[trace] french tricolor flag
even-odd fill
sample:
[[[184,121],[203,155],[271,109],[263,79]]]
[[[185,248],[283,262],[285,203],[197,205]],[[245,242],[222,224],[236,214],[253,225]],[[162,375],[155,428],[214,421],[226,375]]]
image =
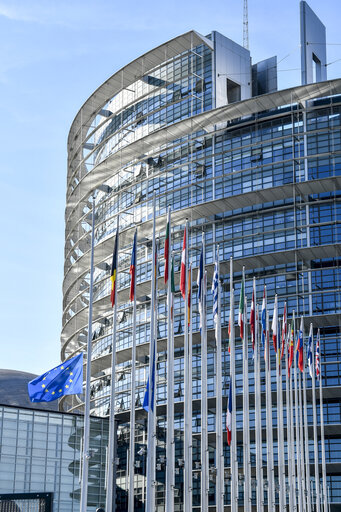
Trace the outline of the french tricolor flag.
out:
[[[227,440],[229,447],[231,443],[232,423],[232,383],[230,380],[229,396],[228,400],[227,415],[226,420],[227,436]]]

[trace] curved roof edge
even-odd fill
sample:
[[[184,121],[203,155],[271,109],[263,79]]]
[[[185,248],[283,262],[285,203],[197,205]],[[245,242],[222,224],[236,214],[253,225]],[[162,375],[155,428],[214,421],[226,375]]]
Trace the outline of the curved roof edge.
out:
[[[108,165],[118,159],[122,165],[132,160],[134,156],[144,154],[146,145],[153,147],[159,147],[169,139],[173,140],[182,137],[192,131],[199,131],[213,126],[233,119],[251,115],[257,112],[268,111],[282,106],[337,94],[341,94],[341,79],[333,79],[327,81],[293,87],[279,91],[254,97],[238,102],[222,106],[181,120],[175,123],[161,128],[141,138],[134,141],[112,155],[96,166],[96,177],[92,171],[82,178],[75,190],[67,197],[66,206],[66,223],[73,210],[86,196],[108,177]],[[82,196],[76,198],[74,194],[78,187],[82,187]]]
[[[76,115],[71,125],[68,138],[68,148],[72,139],[79,130],[81,126],[88,128],[88,124],[91,117],[112,97],[135,81],[140,74],[141,76],[161,63],[191,48],[200,44],[204,44],[213,50],[213,43],[207,38],[195,31],[191,30],[164,43],[142,55],[122,68],[107,79],[104,83],[100,85],[84,103]]]

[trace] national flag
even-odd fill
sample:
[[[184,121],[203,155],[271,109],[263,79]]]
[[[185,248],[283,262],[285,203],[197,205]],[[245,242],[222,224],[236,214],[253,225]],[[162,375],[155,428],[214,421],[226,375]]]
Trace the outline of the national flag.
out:
[[[153,340],[151,353],[152,361],[152,375],[148,377],[145,394],[144,393],[143,408],[149,413],[149,403],[151,406],[151,411],[154,412],[155,392],[156,369],[156,349],[155,340]],[[151,390],[151,398],[149,394]],[[151,385],[149,384],[151,380]]]
[[[114,247],[113,254],[111,272],[111,302],[113,308],[115,304],[115,296],[117,277],[118,252],[118,237],[119,235],[117,230],[116,234]]]
[[[276,354],[277,354],[278,332],[278,302],[277,295],[276,293],[275,298],[275,299],[272,324],[273,342],[273,346]]]
[[[250,328],[251,334],[252,346],[253,352],[255,348],[255,338],[256,334],[255,323],[255,298],[256,286],[255,281],[254,279],[253,286],[252,299],[251,303],[250,320]]]
[[[217,340],[218,338],[218,301],[219,285],[218,264],[218,252],[217,252],[214,270],[213,278],[212,282],[213,302],[213,320],[215,327],[215,334]]]
[[[264,286],[263,296],[262,307],[261,318],[262,330],[262,334],[261,339],[263,348],[265,346],[266,334],[266,287]]]
[[[295,319],[293,314],[291,325],[289,340],[288,355],[288,375],[290,378],[290,370],[292,365],[294,354],[294,325]]]
[[[198,292],[198,305],[200,320],[199,326],[201,332],[203,321],[203,310],[204,296],[203,298],[204,292],[204,253],[203,255],[204,249],[204,245],[202,244],[201,252],[200,256],[198,272],[197,280]]]
[[[186,300],[186,232],[187,228],[185,228],[183,242],[183,246],[181,260],[180,282],[180,290],[183,298]]]
[[[136,269],[136,254],[137,234],[137,230],[135,230],[132,253],[131,257],[130,272],[131,278],[130,289],[130,293],[129,298],[130,296],[130,301],[134,300],[135,287]]]
[[[308,342],[307,355],[308,367],[310,376],[313,380],[314,376],[313,355],[312,351],[313,337],[313,326],[311,322],[310,327],[310,329]]]
[[[285,301],[284,308],[282,324],[282,339],[281,354],[280,358],[282,359],[284,354],[286,338],[287,338],[287,314],[286,303]]]
[[[298,335],[297,343],[296,348],[297,365],[301,372],[305,371],[304,370],[303,355],[303,317],[301,317],[301,321],[300,328]]]
[[[83,353],[81,353],[68,360],[29,382],[28,385],[28,392],[31,402],[50,402],[60,398],[65,395],[79,394],[83,393]]]
[[[166,234],[164,252],[165,263],[164,276],[164,281],[166,285],[168,281],[169,266],[169,262],[170,244],[170,219],[169,221],[170,216],[170,212],[169,211],[168,218],[166,229]]]
[[[243,275],[241,285],[240,298],[239,305],[239,309],[238,324],[240,328],[240,336],[243,341],[244,337],[244,323],[245,303],[245,283],[244,268],[243,271]]]
[[[318,329],[317,337],[316,350],[315,360],[316,370],[316,376],[319,381],[320,377],[320,329]]]
[[[229,447],[231,443],[232,427],[232,381],[230,380],[229,396],[228,401],[227,413],[226,420],[227,436],[227,440]]]

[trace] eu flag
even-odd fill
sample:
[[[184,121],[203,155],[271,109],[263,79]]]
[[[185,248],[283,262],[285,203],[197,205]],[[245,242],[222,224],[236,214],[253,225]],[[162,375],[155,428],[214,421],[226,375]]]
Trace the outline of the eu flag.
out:
[[[31,402],[49,402],[57,399],[65,395],[83,393],[83,353],[81,353],[31,381],[28,384],[28,392]]]

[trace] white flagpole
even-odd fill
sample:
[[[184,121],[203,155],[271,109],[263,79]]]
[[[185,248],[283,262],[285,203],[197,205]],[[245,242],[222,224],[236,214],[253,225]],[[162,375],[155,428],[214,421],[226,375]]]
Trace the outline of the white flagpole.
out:
[[[291,419],[289,391],[288,363],[288,340],[289,332],[285,338],[284,354],[285,362],[285,371],[286,393],[286,435],[287,449],[288,481],[289,507],[289,511],[294,509],[293,505],[292,492],[292,483],[291,478],[292,472],[291,465],[292,461],[291,456],[291,440],[290,429]]]
[[[114,499],[114,449],[115,441],[114,437],[115,431],[115,405],[116,371],[116,334],[117,312],[117,299],[118,277],[118,267],[116,269],[115,294],[114,302],[113,317],[112,342],[111,378],[110,410],[109,417],[109,430],[108,453],[107,478],[106,512],[112,512]],[[119,215],[117,219],[116,238],[119,234]],[[118,266],[119,237],[117,239],[117,267]]]
[[[156,408],[157,386],[158,379],[157,368],[157,340],[158,300],[157,286],[158,262],[158,254],[159,254],[157,241],[155,239],[155,286],[154,291],[155,295],[154,304],[154,339],[155,373],[155,379],[154,398],[153,402],[154,408],[154,412],[152,416],[153,425],[152,438],[152,462],[151,466],[152,470],[152,499],[153,511],[155,508],[156,476],[156,427],[157,421]]]
[[[303,424],[303,415],[302,410],[303,406],[302,401],[302,377],[300,369],[298,367],[298,375],[299,397],[299,430],[300,450],[301,464],[300,462],[301,476],[301,484],[302,504],[303,510],[306,510],[306,495],[305,476],[304,453],[304,447]]]
[[[84,434],[82,460],[81,494],[80,501],[80,512],[86,512],[87,508],[88,475],[89,457],[90,459],[89,449],[90,427],[90,392],[91,370],[92,344],[92,315],[93,293],[93,279],[94,257],[95,220],[95,201],[93,198],[92,209],[92,222],[91,245],[90,276],[89,305],[88,331],[87,346],[87,356],[86,379],[85,399],[84,418]]]
[[[291,455],[291,491],[293,506],[293,510],[297,511],[296,478],[297,470],[296,472],[295,451],[295,436],[294,413],[294,405],[293,388],[292,384],[293,376],[296,383],[296,377],[294,372],[294,368],[295,367],[291,366],[290,373],[289,387],[290,395],[290,435],[291,445],[290,449]],[[294,344],[295,328],[295,310],[292,313],[293,342]],[[289,343],[291,343],[291,338],[292,334],[290,329],[289,339]],[[296,412],[296,407],[295,410],[295,417],[297,417]],[[294,352],[294,347],[292,347],[292,351]],[[293,357],[295,358],[295,354]]]
[[[220,276],[219,253],[219,246],[218,244],[216,255],[218,278],[218,309],[216,323],[216,363],[217,367],[216,376],[216,446],[217,468],[216,502],[217,512],[224,512],[224,463],[223,444],[222,421],[222,351],[221,328],[221,289]]]
[[[242,346],[243,354],[243,456],[244,488],[244,508],[245,512],[251,512],[251,479],[250,444],[249,440],[250,436],[249,429],[249,386],[248,363],[248,343],[247,320],[247,302],[245,292],[245,267],[243,267],[244,294],[243,315],[243,337],[242,341],[243,347]]]
[[[279,387],[278,385],[279,393],[279,439],[278,443],[279,469],[280,497],[280,508],[283,512],[287,510],[286,503],[286,491],[287,489],[286,484],[285,461],[285,453],[284,430],[283,398],[283,377],[281,361],[282,350],[281,349],[282,339],[280,326],[280,322],[277,323],[279,324],[278,331],[277,354],[277,363],[279,379]]]
[[[300,452],[301,447],[300,432],[299,406],[299,401],[297,375],[297,362],[296,351],[294,354],[294,383],[295,405],[295,416],[296,438],[296,454],[297,476],[298,496],[298,500],[299,512],[303,512],[303,506],[302,483],[301,458]],[[296,331],[294,327],[294,342]]]
[[[168,213],[169,239],[168,256],[167,296],[167,427],[166,450],[166,512],[173,512],[174,508],[174,487],[175,483],[174,472],[174,466],[175,462],[174,457],[174,347],[172,313],[172,301],[171,278],[171,210],[169,206]]]
[[[189,282],[188,284],[190,297],[189,318],[189,324],[188,329],[189,329],[188,352],[188,381],[189,385],[188,390],[188,404],[189,426],[190,426],[188,434],[189,436],[188,454],[189,466],[189,490],[190,510],[192,510],[192,501],[193,493],[192,495],[193,483],[192,462],[193,458],[192,451],[192,416],[193,418],[192,407],[193,396],[192,389],[193,389],[192,384],[193,377],[192,376],[192,360],[193,362],[192,345],[193,332],[192,319],[193,290],[192,283],[192,268],[189,264]],[[188,296],[187,299],[188,302]]]
[[[314,458],[315,480],[315,487],[316,495],[315,508],[315,512],[320,512],[320,488],[319,465],[319,456],[318,443],[317,420],[316,398],[315,365],[315,356],[313,334],[313,326],[314,325],[310,324],[310,333],[312,340],[311,344],[312,358],[312,364],[313,374],[311,378],[312,382],[312,394],[313,416],[313,421],[314,443]]]
[[[303,365],[304,371],[302,376],[303,382],[303,408],[304,430],[304,437],[305,459],[305,472],[306,482],[305,486],[306,488],[307,508],[307,512],[312,512],[312,506],[311,508],[312,499],[311,495],[310,472],[309,448],[308,425],[307,407],[306,384],[306,368],[307,370],[306,361],[306,355],[304,345],[304,331],[302,331],[303,337]],[[303,330],[303,316],[301,325]]]
[[[266,317],[266,337],[265,341],[266,345],[266,393],[267,415],[266,413],[267,421],[267,468],[268,490],[268,508],[271,512],[275,512],[275,497],[274,474],[274,466],[273,443],[273,428],[272,413],[271,368],[270,348],[269,331],[269,313],[267,308]]]
[[[155,194],[153,197],[153,220],[152,243],[152,265],[151,288],[150,326],[150,339],[149,362],[149,383],[148,406],[147,435],[147,457],[146,480],[146,511],[153,511],[155,507],[154,504],[155,499],[154,490],[154,478],[153,478],[155,467],[153,467],[154,457],[154,428],[155,423],[154,418],[156,414],[155,400],[156,388],[156,381],[154,384],[155,388],[153,404],[153,381],[152,377],[153,371],[153,361],[155,357],[155,376],[156,374],[156,367],[155,312],[155,287],[156,289],[155,276],[156,235],[155,228]]]
[[[231,256],[230,261],[230,376],[232,388],[232,421],[231,444],[231,512],[237,512],[238,508],[238,470],[237,447],[236,411],[236,394],[235,381],[236,383],[235,374],[235,342],[234,319],[234,300],[233,277],[233,260]]]
[[[192,419],[190,416],[189,403],[190,405],[190,387],[193,384],[189,382],[190,365],[189,361],[188,310],[188,293],[189,289],[188,276],[188,260],[188,236],[189,232],[188,227],[188,222],[186,219],[185,230],[186,235],[185,260],[185,288],[184,311],[185,320],[184,333],[185,333],[184,340],[184,510],[191,510],[191,494],[190,475],[192,472],[192,463],[189,459],[190,448],[192,432]]]
[[[262,406],[261,404],[260,361],[259,316],[259,312],[258,305],[256,301],[256,282],[254,277],[253,283],[254,291],[254,304],[257,304],[256,309],[255,330],[256,328],[255,337],[255,356],[254,360],[255,364],[255,429],[256,451],[256,470],[257,492],[257,512],[264,512],[263,479],[263,470],[262,437],[262,427],[261,410]]]
[[[324,512],[328,512],[327,486],[326,475],[326,468],[325,445],[324,425],[323,402],[322,379],[322,370],[321,351],[320,334],[320,330],[318,330],[319,350],[320,361],[319,384],[320,406],[320,427],[321,431],[322,465],[322,473],[323,495],[323,500]]]
[[[280,373],[280,352],[279,348],[280,344],[279,330],[277,326],[278,337],[277,335],[277,342],[276,367],[276,377],[277,399],[278,408],[277,423],[277,440],[278,462],[278,470],[279,492],[279,508],[280,512],[284,511],[285,487],[285,479],[283,479],[284,459],[284,440],[282,436],[283,432],[283,414],[282,391],[282,377]]]
[[[133,287],[134,287],[133,294],[134,292],[133,302],[133,324],[132,355],[131,378],[131,401],[130,424],[130,432],[129,455],[129,489],[128,512],[134,512],[134,475],[135,453],[135,411],[136,389],[136,268],[137,246],[137,241],[136,239],[135,256],[134,282]],[[136,238],[137,236],[137,229],[136,231]]]
[[[279,370],[278,349],[277,351],[275,361],[276,385],[276,390],[277,412],[277,445],[278,467],[278,472],[279,494],[279,508],[280,512],[283,510],[282,493],[281,469],[281,457],[280,434],[280,425],[281,421],[280,402],[279,375]],[[277,345],[278,343],[278,336],[277,338]],[[278,327],[277,330],[278,332]]]
[[[203,269],[203,281],[201,297],[200,296],[202,311],[201,342],[201,512],[208,512],[208,479],[209,479],[207,463],[208,465],[207,420],[207,335],[206,312],[206,284],[205,261],[205,244],[204,233],[202,233]]]

